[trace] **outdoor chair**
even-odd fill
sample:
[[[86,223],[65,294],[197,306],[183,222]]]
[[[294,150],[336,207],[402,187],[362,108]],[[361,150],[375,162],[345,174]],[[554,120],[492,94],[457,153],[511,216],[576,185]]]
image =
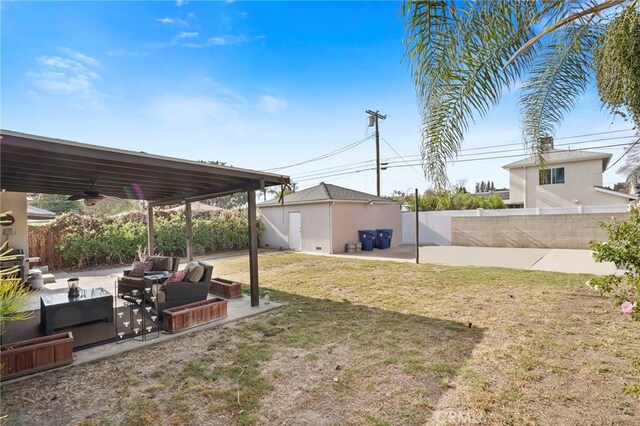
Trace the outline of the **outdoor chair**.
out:
[[[161,320],[163,310],[207,299],[209,291],[209,284],[211,280],[213,270],[213,266],[203,262],[195,262],[193,263],[204,267],[204,272],[199,281],[195,282],[186,281],[174,282],[167,284],[153,284],[151,293],[155,298],[156,311]]]
[[[145,272],[144,275],[158,275],[167,272],[170,274],[177,271],[180,261],[180,257],[160,256],[147,256],[144,261],[153,261],[153,265],[150,271]],[[145,281],[144,277],[133,277],[129,276],[131,269],[125,269],[122,277],[118,277],[118,293],[130,294],[134,290],[144,291],[145,287]]]

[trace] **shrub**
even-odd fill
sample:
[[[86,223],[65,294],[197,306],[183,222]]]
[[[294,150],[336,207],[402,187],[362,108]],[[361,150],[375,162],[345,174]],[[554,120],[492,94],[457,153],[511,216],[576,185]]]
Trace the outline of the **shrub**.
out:
[[[607,242],[591,242],[594,259],[599,262],[612,262],[619,268],[625,271],[621,274],[614,274],[593,278],[587,284],[602,293],[612,293],[623,314],[627,314],[636,321],[640,321],[640,210],[635,209],[627,220],[615,219],[607,224],[600,224],[606,231],[608,238]],[[640,395],[640,380],[634,384],[625,387],[626,392]],[[640,370],[640,358],[634,365]]]
[[[146,215],[142,213],[133,213],[114,217],[100,216],[92,217],[71,213],[59,217],[47,226],[52,232],[46,232],[43,226],[29,229],[31,233],[50,237],[46,244],[52,244],[63,256],[63,264],[54,266],[60,268],[77,268],[129,262],[135,258],[138,247],[147,245]],[[193,224],[194,254],[202,254],[225,250],[242,249],[248,247],[248,223],[246,211],[220,211],[194,213]],[[173,213],[158,211],[154,217],[155,247],[158,254],[181,256],[186,255],[186,221],[183,213]],[[264,230],[264,224],[258,218],[258,230],[260,236]],[[33,255],[38,255],[37,250],[30,249]]]

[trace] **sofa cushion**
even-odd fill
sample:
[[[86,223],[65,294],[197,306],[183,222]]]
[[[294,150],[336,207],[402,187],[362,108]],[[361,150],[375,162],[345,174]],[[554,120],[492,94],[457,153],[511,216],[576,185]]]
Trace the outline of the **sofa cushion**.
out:
[[[145,280],[141,277],[137,277],[126,276],[122,277],[118,277],[118,283],[121,284],[126,284],[136,286],[141,286],[144,281]]]
[[[145,272],[151,271],[151,270],[153,266],[153,261],[150,261],[146,260],[143,262],[135,262],[132,267],[132,269],[128,275],[130,277],[143,277]]]
[[[187,273],[184,279],[189,282],[196,283],[200,281],[204,275],[205,271],[205,268],[196,262],[192,262],[187,265]]]
[[[182,270],[174,273],[168,277],[166,281],[162,284],[166,285],[177,282],[181,282],[185,280],[185,277],[188,271],[188,269],[186,268]]]
[[[169,257],[161,256],[153,256],[146,259],[153,261],[153,265],[152,270],[155,271],[171,271],[173,266],[173,258]]]

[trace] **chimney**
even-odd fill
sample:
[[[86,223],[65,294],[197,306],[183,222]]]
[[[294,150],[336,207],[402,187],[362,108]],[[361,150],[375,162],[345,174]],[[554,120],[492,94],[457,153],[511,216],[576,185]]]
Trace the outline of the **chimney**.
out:
[[[547,145],[546,146],[549,151],[554,149],[554,140],[552,136],[548,136],[541,139],[543,145]]]

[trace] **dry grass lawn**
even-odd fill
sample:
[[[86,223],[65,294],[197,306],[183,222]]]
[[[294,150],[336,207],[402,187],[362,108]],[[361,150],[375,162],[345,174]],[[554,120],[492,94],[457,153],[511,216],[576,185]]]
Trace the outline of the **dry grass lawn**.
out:
[[[640,400],[622,394],[623,385],[639,378],[632,366],[633,354],[640,354],[639,326],[617,312],[611,299],[599,296],[584,285],[589,276],[489,268],[453,267],[334,258],[277,252],[260,257],[262,287],[270,289],[272,299],[288,304],[264,315],[213,330],[195,333],[119,356],[50,373],[2,386],[2,414],[7,416],[4,423],[14,425],[130,425],[323,424],[332,425],[461,424],[640,425]],[[216,275],[248,282],[247,259],[216,260]]]

